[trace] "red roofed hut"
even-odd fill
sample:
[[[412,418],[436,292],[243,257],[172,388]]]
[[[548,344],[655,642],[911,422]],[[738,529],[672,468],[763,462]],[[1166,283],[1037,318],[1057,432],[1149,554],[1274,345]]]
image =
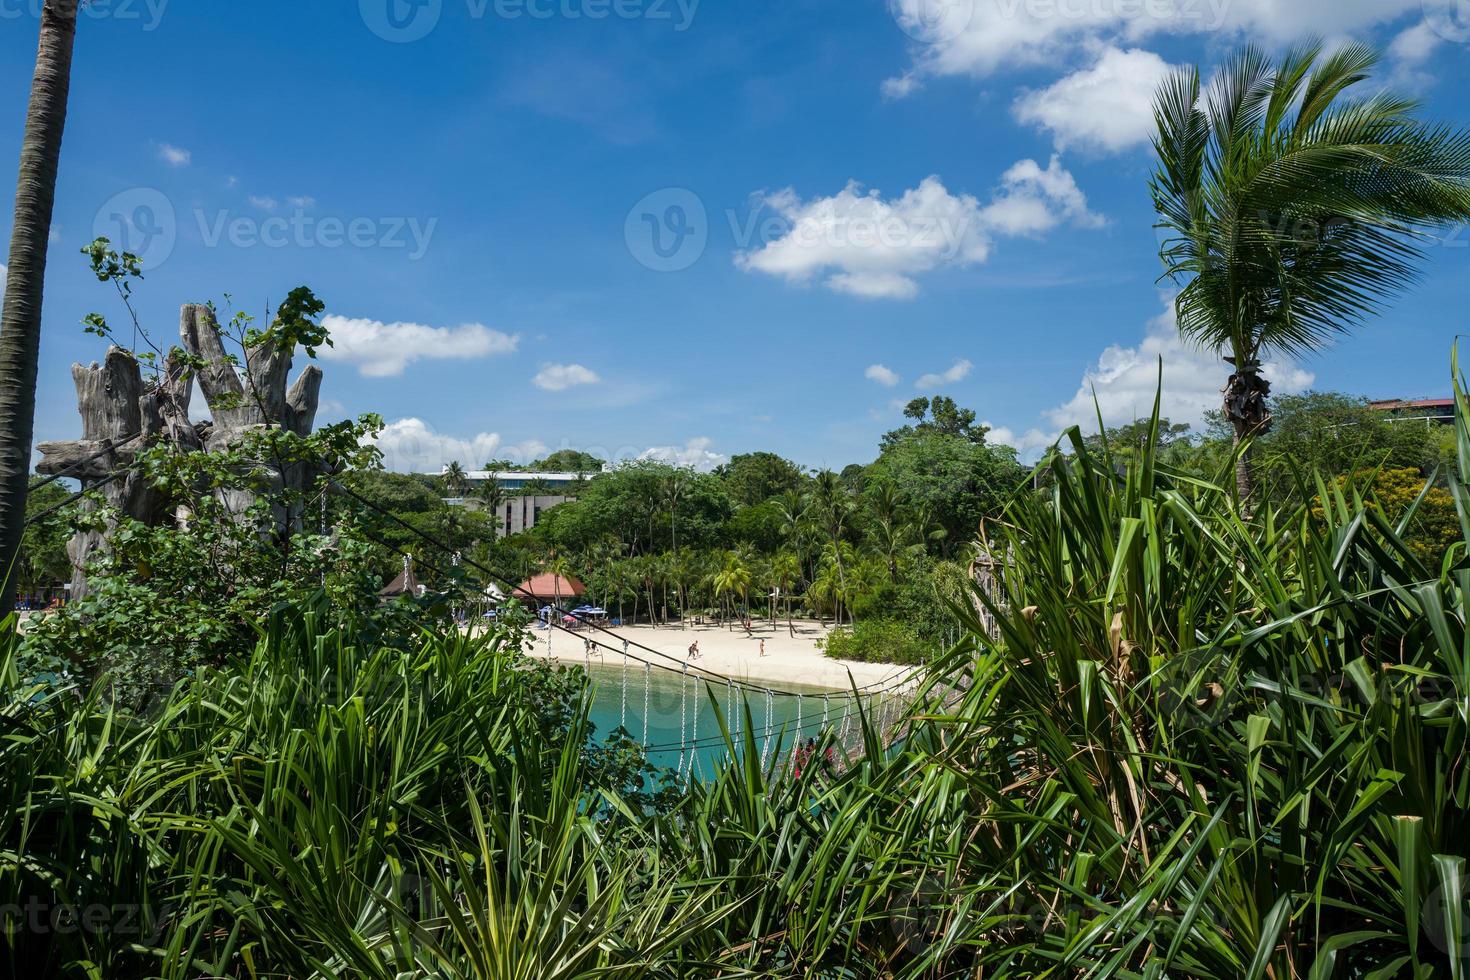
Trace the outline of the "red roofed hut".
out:
[[[533,596],[537,603],[550,603],[583,596],[587,590],[583,583],[574,577],[565,577],[549,573],[541,573],[524,582],[510,596],[524,601]]]

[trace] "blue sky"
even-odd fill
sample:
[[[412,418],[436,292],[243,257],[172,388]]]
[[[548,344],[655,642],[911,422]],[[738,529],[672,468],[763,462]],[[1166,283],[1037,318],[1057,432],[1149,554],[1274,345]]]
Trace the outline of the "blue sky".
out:
[[[68,364],[104,353],[79,324],[94,309],[123,322],[116,300],[89,276],[78,250],[99,232],[148,250],[138,306],[155,336],[174,338],[179,304],[232,297],[253,312],[306,283],[326,301],[340,345],[325,366],[328,416],[377,411],[390,422],[383,445],[396,467],[429,468],[571,446],[623,457],[652,452],[704,466],[735,453],[768,448],[815,467],[869,460],[906,399],[934,390],[954,396],[1029,454],[1069,422],[1089,420],[1094,386],[1110,423],[1147,411],[1156,357],[1165,357],[1167,411],[1193,421],[1223,381],[1222,366],[1172,339],[1148,200],[1147,95],[1168,64],[1213,65],[1246,38],[1278,50],[1307,35],[1372,41],[1388,51],[1382,76],[1424,98],[1429,115],[1470,126],[1470,10],[1439,0],[429,0],[197,3],[186,0],[108,0],[82,17],[46,299],[36,438],[73,438],[78,428]],[[1470,305],[1470,232],[1432,249],[1423,284],[1363,331],[1303,364],[1274,364],[1279,389],[1332,388],[1379,397],[1445,393],[1449,349]],[[16,160],[34,51],[37,0],[0,0],[0,159]]]

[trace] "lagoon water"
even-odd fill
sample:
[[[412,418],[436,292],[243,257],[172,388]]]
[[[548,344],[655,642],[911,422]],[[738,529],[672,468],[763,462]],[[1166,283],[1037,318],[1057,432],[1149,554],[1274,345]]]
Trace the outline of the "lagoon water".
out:
[[[631,663],[625,672],[621,666],[592,664],[588,670],[595,693],[591,716],[599,741],[622,724],[633,738],[649,746],[649,761],[671,770],[690,765],[690,758],[680,746],[698,737],[692,763],[694,778],[707,779],[729,754],[711,696],[718,705],[719,714],[736,717],[732,727],[743,724],[739,690],[731,691],[725,684],[705,682],[658,669],[647,671],[642,664]],[[771,752],[775,751],[776,739],[784,727],[783,750],[788,756],[796,738],[818,737],[823,729],[824,709],[827,727],[841,733],[847,712],[853,713],[848,728],[849,736],[858,731],[858,719],[850,698],[842,698],[843,692],[783,683],[777,686],[802,696],[774,695],[769,698],[750,691],[747,696],[758,744],[765,752],[768,710]]]

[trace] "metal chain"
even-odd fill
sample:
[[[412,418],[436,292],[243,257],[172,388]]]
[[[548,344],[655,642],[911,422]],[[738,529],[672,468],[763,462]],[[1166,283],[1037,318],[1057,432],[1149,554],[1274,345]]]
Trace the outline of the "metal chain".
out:
[[[768,688],[765,693],[766,697],[765,725],[764,742],[762,752],[762,763],[763,767],[767,764],[770,752],[773,716],[773,697]]]
[[[650,664],[645,663],[645,682],[643,716],[643,735],[641,744],[648,745],[648,732],[650,712],[650,692],[651,672],[652,668]]]
[[[681,693],[680,706],[681,710],[679,735],[681,742],[681,748],[677,771],[682,774],[684,765],[686,740],[687,700],[687,679],[688,669],[686,664],[680,680]]]
[[[628,683],[628,663],[625,649],[621,667],[621,693],[620,716],[620,727],[626,732],[627,691]]]
[[[701,698],[696,681],[696,688],[693,705],[693,717],[690,755],[686,780],[686,788],[691,780],[697,756],[699,711]]]

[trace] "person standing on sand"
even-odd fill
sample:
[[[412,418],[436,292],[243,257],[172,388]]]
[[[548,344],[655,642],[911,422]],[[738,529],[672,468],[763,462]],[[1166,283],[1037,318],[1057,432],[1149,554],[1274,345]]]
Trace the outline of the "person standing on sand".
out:
[[[766,657],[766,642],[763,637],[759,642],[759,657],[763,658]]]

